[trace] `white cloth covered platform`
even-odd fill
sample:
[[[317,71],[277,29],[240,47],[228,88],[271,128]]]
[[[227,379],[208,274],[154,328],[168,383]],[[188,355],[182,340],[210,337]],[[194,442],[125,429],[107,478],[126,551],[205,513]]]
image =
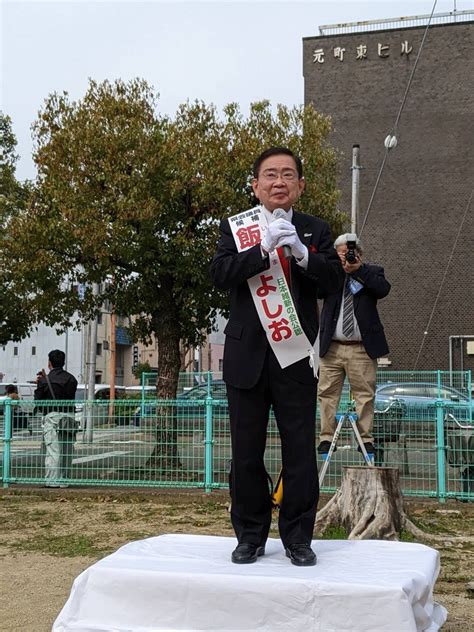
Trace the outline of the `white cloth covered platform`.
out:
[[[254,564],[238,565],[231,563],[230,557],[236,542],[234,538],[182,535],[164,535],[127,544],[111,555],[96,563],[76,578],[69,598],[53,626],[53,632],[142,632],[187,630],[297,632],[436,632],[446,619],[446,610],[434,602],[432,593],[439,569],[439,555],[435,550],[420,544],[379,541],[313,541],[319,562],[313,567],[296,567],[286,558],[280,540],[268,539],[265,555]]]

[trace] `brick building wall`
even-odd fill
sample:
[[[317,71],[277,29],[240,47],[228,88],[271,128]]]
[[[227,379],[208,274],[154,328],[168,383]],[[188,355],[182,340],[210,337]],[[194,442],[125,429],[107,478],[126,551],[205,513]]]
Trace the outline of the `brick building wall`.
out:
[[[453,249],[473,189],[474,143],[474,21],[455,24],[432,26],[429,30],[399,124],[397,134],[398,146],[389,152],[384,171],[362,234],[366,260],[383,265],[393,290],[379,305],[390,347],[391,370],[449,369],[449,335],[474,335],[474,220],[474,199],[463,222],[461,235]],[[305,38],[303,42],[303,70],[305,86],[305,103],[313,103],[316,109],[332,116],[334,129],[331,141],[341,153],[339,183],[341,191],[340,208],[350,215],[352,144],[359,144],[361,159],[359,228],[363,221],[385,152],[384,139],[392,130],[425,30],[425,26]],[[464,354],[464,368],[474,369],[474,356]],[[460,369],[460,349],[455,351],[454,369]],[[433,310],[428,332],[424,335]]]

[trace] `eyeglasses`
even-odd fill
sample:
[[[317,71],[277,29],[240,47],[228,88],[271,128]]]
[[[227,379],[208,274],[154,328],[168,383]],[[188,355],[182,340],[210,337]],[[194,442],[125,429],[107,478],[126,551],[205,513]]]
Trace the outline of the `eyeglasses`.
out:
[[[283,181],[287,182],[291,182],[299,179],[297,172],[293,170],[290,169],[279,172],[275,170],[266,170],[262,172],[259,176],[265,180],[271,182],[275,182],[280,176]]]

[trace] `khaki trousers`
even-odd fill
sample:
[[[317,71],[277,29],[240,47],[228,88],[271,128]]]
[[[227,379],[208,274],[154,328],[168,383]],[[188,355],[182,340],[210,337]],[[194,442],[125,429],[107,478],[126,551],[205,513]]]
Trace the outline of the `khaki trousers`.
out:
[[[320,441],[332,441],[336,425],[335,417],[338,409],[344,380],[347,376],[356,405],[356,411],[358,418],[357,426],[364,443],[373,442],[372,431],[373,424],[377,361],[368,356],[362,343],[356,344],[342,344],[333,340],[325,356],[320,359],[318,394],[318,400],[321,423]]]

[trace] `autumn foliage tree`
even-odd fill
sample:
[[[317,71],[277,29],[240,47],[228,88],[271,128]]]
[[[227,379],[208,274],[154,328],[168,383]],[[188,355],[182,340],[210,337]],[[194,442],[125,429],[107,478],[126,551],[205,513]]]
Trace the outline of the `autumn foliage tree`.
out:
[[[15,177],[17,158],[16,149],[17,142],[13,132],[11,118],[0,112],[0,345],[4,345],[10,341],[16,341],[26,336],[31,326],[29,311],[25,308],[25,296],[21,294],[13,272],[15,261],[11,259],[9,243],[11,239],[11,228],[15,223],[18,216],[25,208],[30,188],[28,183],[20,183]]]
[[[274,114],[268,101],[252,104],[248,117],[244,117],[236,104],[229,104],[220,115],[214,106],[199,102],[182,104],[173,118],[160,114],[156,92],[145,82],[137,79],[126,83],[121,81],[97,83],[91,80],[83,99],[72,101],[66,93],[49,95],[34,126],[37,182],[28,208],[19,215],[12,229],[11,253],[16,263],[12,275],[29,298],[30,322],[43,321],[50,325],[67,326],[76,315],[87,321],[106,299],[112,300],[118,313],[132,316],[131,337],[145,342],[156,336],[159,350],[158,396],[175,398],[180,364],[180,342],[195,346],[210,329],[217,312],[225,306],[225,297],[211,285],[208,268],[216,245],[219,219],[255,205],[251,189],[251,164],[262,149],[275,144],[288,146],[303,157],[307,185],[299,209],[325,218],[339,229],[342,219],[336,210],[335,167],[337,157],[326,141],[331,122],[311,108],[278,106]],[[101,283],[99,297],[92,296],[91,283]],[[72,285],[85,286],[85,293],[71,292]],[[114,284],[106,283],[113,276]]]

